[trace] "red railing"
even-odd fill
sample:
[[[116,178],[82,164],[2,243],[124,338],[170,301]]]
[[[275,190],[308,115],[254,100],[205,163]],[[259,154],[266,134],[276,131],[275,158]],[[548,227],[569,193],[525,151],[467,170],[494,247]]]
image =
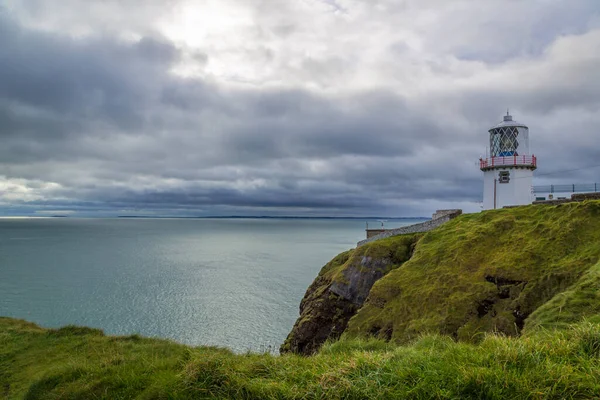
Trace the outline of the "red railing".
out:
[[[519,166],[532,167],[535,169],[537,166],[537,158],[533,155],[525,155],[519,156],[515,155],[513,156],[493,157],[484,159],[480,159],[480,169],[489,169],[498,166]]]

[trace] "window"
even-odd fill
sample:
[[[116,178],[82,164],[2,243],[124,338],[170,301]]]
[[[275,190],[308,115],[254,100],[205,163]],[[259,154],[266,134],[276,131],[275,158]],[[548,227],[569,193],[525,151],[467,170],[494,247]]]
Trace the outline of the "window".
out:
[[[510,179],[510,172],[508,171],[500,171],[499,174],[499,183],[509,183]]]
[[[490,148],[492,157],[500,157],[518,155],[517,150],[519,144],[517,139],[518,135],[518,131],[517,127],[505,127],[494,129],[490,136]]]

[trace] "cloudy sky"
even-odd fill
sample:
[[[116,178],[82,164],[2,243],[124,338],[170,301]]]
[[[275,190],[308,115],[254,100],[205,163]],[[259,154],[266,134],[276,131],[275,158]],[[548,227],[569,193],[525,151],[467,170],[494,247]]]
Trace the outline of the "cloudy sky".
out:
[[[66,214],[92,216],[119,215],[353,215],[407,216],[428,215],[437,208],[480,209],[483,177],[476,160],[485,153],[488,128],[500,121],[508,106],[515,119],[530,126],[531,147],[539,159],[534,184],[600,182],[600,1],[594,0],[156,0],[2,0],[0,8],[0,215],[32,215]]]

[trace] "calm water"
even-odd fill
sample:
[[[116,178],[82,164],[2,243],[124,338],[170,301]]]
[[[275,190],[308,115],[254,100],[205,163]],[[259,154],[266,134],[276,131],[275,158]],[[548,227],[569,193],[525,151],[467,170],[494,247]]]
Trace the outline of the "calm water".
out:
[[[0,315],[26,319],[48,327],[76,324],[100,328],[110,334],[138,334],[167,338],[193,345],[215,345],[228,347],[236,351],[265,351],[282,343],[298,315],[298,305],[306,289],[323,265],[340,252],[349,249],[364,237],[364,220],[184,219],[59,219],[0,219]],[[402,226],[415,221],[388,222],[389,227]]]

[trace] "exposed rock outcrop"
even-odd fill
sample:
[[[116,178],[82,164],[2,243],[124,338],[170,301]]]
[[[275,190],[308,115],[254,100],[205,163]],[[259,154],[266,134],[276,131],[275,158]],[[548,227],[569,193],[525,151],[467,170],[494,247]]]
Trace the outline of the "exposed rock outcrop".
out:
[[[410,258],[416,242],[421,235],[407,235],[382,241],[350,251],[341,254],[325,266],[308,289],[300,305],[300,315],[288,337],[281,347],[280,352],[291,352],[303,354],[313,354],[327,339],[337,339],[345,330],[350,319],[364,303],[374,283],[390,271],[398,267]]]

